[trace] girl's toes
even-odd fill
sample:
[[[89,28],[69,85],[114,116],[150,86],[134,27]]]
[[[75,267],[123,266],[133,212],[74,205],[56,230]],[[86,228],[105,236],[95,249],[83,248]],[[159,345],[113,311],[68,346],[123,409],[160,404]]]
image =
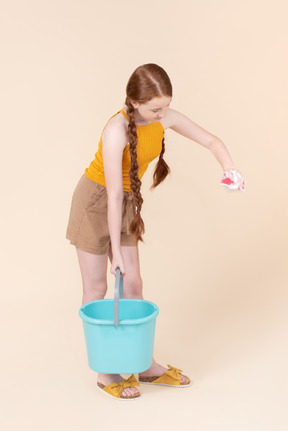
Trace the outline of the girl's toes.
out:
[[[182,376],[184,375],[181,375],[180,382],[180,383],[184,383],[186,379]]]
[[[133,387],[129,388],[129,389],[131,393],[131,395],[135,395],[139,394],[139,391],[135,388],[131,388]]]
[[[122,395],[122,396],[126,397],[131,395],[131,392],[130,394],[129,389],[125,388],[124,390],[123,388]]]
[[[184,384],[189,384],[190,382],[190,381],[189,377],[185,376],[183,376],[183,379],[182,377],[180,382]]]
[[[122,391],[122,395],[126,397],[129,396],[134,395],[136,393],[133,388],[126,388]]]

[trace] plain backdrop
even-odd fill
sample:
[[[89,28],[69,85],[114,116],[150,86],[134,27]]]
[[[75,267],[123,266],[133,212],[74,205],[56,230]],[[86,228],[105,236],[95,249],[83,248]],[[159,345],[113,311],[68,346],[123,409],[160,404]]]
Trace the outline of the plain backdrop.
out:
[[[287,75],[287,1],[236,0],[120,1],[75,0],[25,1],[1,1],[1,267],[1,424],[3,429],[28,431],[118,429],[186,429],[216,431],[288,431],[287,408],[287,200]],[[145,299],[155,302],[161,310],[157,318],[154,353],[155,359],[164,366],[170,364],[183,370],[194,383],[187,389],[140,386],[142,398],[132,403],[118,402],[96,389],[97,375],[88,366],[82,322],[78,314],[82,297],[82,283],[75,249],[65,238],[72,194],[79,179],[94,158],[102,130],[109,118],[124,106],[126,82],[137,66],[151,62],[157,63],[166,70],[173,84],[173,107],[225,142],[236,167],[242,172],[247,186],[244,193],[228,193],[220,184],[222,168],[209,150],[171,130],[167,130],[165,159],[172,172],[154,191],[150,191],[156,159],[149,167],[143,178],[141,191],[144,201],[142,212],[146,232],[139,248]],[[110,262],[106,273],[109,286],[107,297],[112,297],[115,278],[110,272]]]

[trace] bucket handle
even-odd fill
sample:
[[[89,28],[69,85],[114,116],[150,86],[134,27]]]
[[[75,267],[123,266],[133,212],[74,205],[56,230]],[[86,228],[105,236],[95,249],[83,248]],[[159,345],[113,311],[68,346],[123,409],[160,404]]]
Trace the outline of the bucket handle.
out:
[[[116,276],[114,292],[114,324],[116,327],[119,323],[119,298],[123,299],[123,276],[121,276],[121,272],[119,267],[117,267],[116,270]]]

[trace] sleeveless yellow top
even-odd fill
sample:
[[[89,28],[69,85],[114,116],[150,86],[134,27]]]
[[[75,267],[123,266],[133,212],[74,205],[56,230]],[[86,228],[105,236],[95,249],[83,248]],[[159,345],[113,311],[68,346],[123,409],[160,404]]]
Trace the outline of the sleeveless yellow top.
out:
[[[161,122],[153,122],[147,125],[136,125],[137,139],[137,159],[139,168],[138,174],[140,181],[148,167],[149,163],[159,156],[162,150],[162,141],[164,133],[164,129]],[[104,171],[102,151],[102,136],[105,128],[111,118],[121,112],[128,121],[128,116],[122,108],[108,120],[102,132],[100,139],[97,153],[95,155],[95,159],[91,162],[89,167],[85,171],[85,176],[94,181],[104,186],[106,186]],[[129,174],[131,166],[131,161],[129,144],[127,144],[123,151],[122,167],[123,183],[123,190],[127,191],[131,191]]]

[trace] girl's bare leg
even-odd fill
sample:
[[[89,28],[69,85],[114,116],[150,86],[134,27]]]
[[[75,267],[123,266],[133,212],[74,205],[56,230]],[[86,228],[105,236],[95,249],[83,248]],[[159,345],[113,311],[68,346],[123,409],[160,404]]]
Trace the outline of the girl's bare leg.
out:
[[[126,274],[124,278],[123,283],[124,288],[123,290],[124,294],[123,297],[126,298],[144,299],[143,296],[143,285],[140,273],[140,264],[138,246],[121,246],[121,253],[123,258],[125,269]],[[154,358],[152,358],[152,364],[150,368],[144,372],[140,373],[139,372],[139,376],[161,376],[168,369],[161,365],[156,362]],[[185,383],[185,378],[181,375],[180,383]],[[110,261],[112,258],[111,249],[109,249],[109,255]]]

